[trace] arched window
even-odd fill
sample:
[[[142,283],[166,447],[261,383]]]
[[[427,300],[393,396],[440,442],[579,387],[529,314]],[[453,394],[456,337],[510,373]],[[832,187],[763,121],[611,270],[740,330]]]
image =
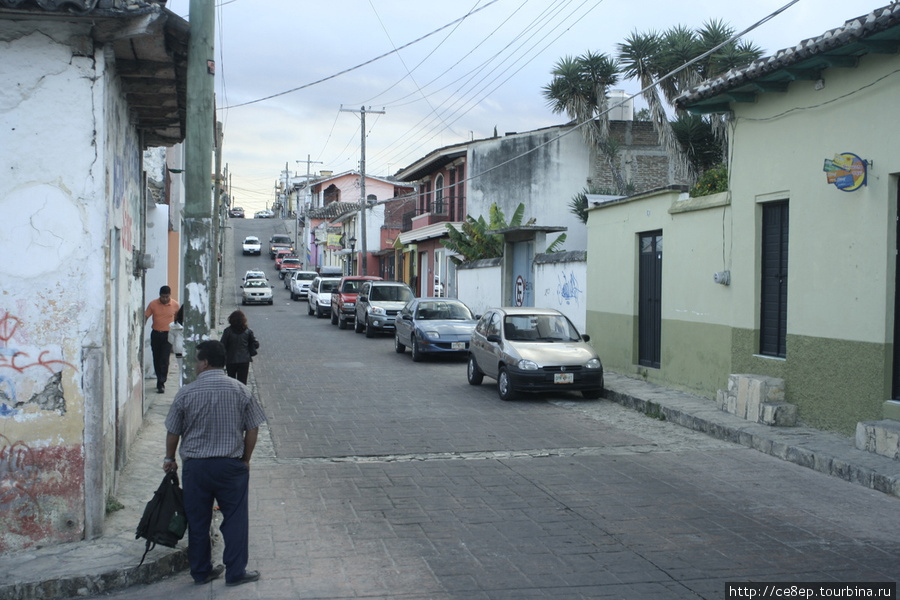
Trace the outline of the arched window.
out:
[[[437,176],[435,181],[434,200],[432,208],[432,213],[437,214],[444,214],[444,178],[442,174]]]

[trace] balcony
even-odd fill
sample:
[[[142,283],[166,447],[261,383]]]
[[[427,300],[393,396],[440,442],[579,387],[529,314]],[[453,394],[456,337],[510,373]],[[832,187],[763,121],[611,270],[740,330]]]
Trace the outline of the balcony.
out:
[[[426,209],[417,209],[404,213],[401,231],[408,231],[443,222],[449,222],[454,221],[459,222],[465,220],[465,199],[450,198],[439,202],[432,203],[430,207]]]

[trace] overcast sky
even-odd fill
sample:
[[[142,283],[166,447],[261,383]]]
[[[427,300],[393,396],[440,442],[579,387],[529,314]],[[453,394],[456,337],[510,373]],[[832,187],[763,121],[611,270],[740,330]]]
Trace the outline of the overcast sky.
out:
[[[698,29],[709,19],[722,19],[740,32],[788,4],[790,0],[695,0],[685,3],[668,0],[475,0],[460,3],[418,0],[216,0],[216,87],[218,120],[224,123],[223,159],[231,175],[235,204],[253,212],[273,204],[275,185],[287,165],[291,175],[330,170],[336,173],[358,169],[361,153],[360,108],[366,106],[366,173],[386,177],[441,146],[513,131],[527,131],[568,121],[566,116],[551,113],[541,91],[558,59],[590,51],[615,54],[617,45],[633,31],[663,30],[677,23]],[[886,5],[889,1],[802,0],[745,36],[769,54],[841,25],[845,21]],[[189,20],[190,0],[169,0],[166,8]],[[623,81],[616,87],[632,94],[640,89],[635,81]],[[445,26],[482,7],[461,22]]]

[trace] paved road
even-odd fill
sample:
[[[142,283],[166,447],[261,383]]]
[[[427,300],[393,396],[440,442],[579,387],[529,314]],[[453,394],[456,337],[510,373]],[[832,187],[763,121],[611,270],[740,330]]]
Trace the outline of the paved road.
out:
[[[614,598],[668,599],[727,598],[726,581],[897,581],[900,577],[900,525],[897,499],[630,411],[604,400],[587,401],[574,394],[501,402],[490,379],[477,388],[467,385],[464,362],[439,359],[413,364],[408,354],[396,355],[389,337],[371,339],[307,315],[306,307],[277,285],[275,305],[244,308],[262,346],[252,371],[269,420],[270,440],[254,460],[251,477],[251,568],[260,568],[264,578],[257,584],[227,589],[221,581],[195,588],[186,574],[113,595],[123,599],[171,596],[181,598],[461,599]],[[251,220],[235,223],[235,245],[248,232],[265,238],[283,222]],[[235,258],[237,272],[260,264],[274,274],[268,257]]]

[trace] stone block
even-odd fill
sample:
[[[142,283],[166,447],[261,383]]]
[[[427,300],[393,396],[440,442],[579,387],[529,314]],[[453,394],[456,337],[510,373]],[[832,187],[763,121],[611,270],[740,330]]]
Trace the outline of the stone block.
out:
[[[766,402],[761,405],[760,423],[772,426],[789,427],[796,426],[798,411],[796,405],[783,402]]]
[[[892,420],[882,420],[880,421],[859,422],[857,426],[855,440],[857,448],[896,460],[900,460],[900,422]]]

